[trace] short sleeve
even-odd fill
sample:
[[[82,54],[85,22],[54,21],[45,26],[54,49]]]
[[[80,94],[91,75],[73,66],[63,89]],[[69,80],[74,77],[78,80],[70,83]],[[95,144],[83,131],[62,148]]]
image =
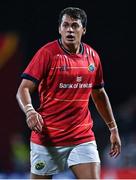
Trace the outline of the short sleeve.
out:
[[[48,51],[45,49],[41,48],[41,49],[37,51],[37,52],[32,59],[26,68],[21,76],[22,78],[30,80],[37,84],[38,83],[40,82],[42,78],[47,76],[48,69],[50,56]]]
[[[95,53],[95,56],[94,56],[97,68],[96,66],[96,69],[95,76],[94,80],[93,89],[98,89],[104,87],[103,73],[102,66],[100,59],[97,53]]]

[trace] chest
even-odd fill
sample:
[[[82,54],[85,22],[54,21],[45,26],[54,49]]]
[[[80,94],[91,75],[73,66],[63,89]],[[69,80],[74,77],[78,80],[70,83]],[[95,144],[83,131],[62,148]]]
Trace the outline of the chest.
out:
[[[73,82],[84,82],[93,81],[95,74],[96,68],[95,63],[93,59],[94,58],[83,56],[79,58],[80,57],[71,57],[64,55],[58,55],[54,57],[51,64],[49,72],[49,80],[61,81],[61,82],[64,81],[68,83]]]

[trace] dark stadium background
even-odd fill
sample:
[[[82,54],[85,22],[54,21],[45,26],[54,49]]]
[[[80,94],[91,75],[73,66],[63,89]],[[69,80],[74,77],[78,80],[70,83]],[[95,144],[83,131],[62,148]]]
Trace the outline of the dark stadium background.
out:
[[[65,0],[61,1],[37,0],[10,1],[6,0],[4,1],[0,1],[0,35],[1,39],[9,34],[14,34],[17,41],[16,50],[5,65],[0,68],[0,80],[1,84],[0,93],[0,107],[1,111],[0,124],[0,135],[1,139],[0,144],[0,173],[7,173],[9,174],[15,171],[23,173],[26,172],[29,166],[29,161],[26,166],[23,164],[24,171],[16,167],[19,162],[15,162],[14,158],[16,158],[16,141],[21,141],[28,147],[28,151],[22,152],[27,155],[29,148],[29,140],[30,132],[27,127],[25,121],[25,117],[19,108],[16,101],[15,96],[18,86],[21,80],[20,75],[37,50],[46,43],[59,37],[58,32],[58,15],[62,9],[68,6],[76,6],[85,10],[88,16],[87,32],[83,40],[84,41],[89,44],[99,53],[103,67],[105,84],[105,88],[110,98],[111,102],[119,127],[122,138],[131,136],[136,140],[135,130],[136,122],[134,121],[136,117],[136,91],[135,68],[136,64],[135,59],[135,46],[134,39],[135,31],[134,10],[132,1],[124,0],[117,1],[81,0]],[[92,107],[92,102],[90,102],[90,109],[95,120],[94,124],[94,128],[101,156],[103,158],[104,149],[106,148],[109,143],[109,132],[97,113],[94,107]],[[35,94],[33,98],[35,106],[39,105]],[[134,168],[136,164],[132,166],[130,162],[129,168],[130,167]],[[127,163],[126,166],[120,166],[123,168],[129,167]],[[106,162],[102,164],[106,167]],[[1,54],[1,48],[0,50],[0,56]]]

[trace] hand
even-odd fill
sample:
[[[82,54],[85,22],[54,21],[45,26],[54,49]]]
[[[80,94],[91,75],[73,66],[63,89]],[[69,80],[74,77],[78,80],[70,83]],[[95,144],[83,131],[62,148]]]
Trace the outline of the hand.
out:
[[[109,153],[111,157],[114,157],[115,158],[120,154],[121,150],[121,142],[117,128],[115,131],[112,131],[110,136],[111,146],[110,153]]]
[[[43,120],[41,116],[41,115],[34,110],[30,111],[29,111],[26,116],[27,119],[26,120],[29,128],[34,131],[39,133],[42,132],[42,128],[44,123],[43,124]]]

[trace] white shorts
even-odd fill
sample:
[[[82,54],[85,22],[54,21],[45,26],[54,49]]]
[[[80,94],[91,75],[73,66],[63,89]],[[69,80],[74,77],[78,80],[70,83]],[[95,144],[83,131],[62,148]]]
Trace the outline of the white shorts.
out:
[[[31,173],[38,175],[51,175],[56,174],[62,171],[63,171],[69,167],[78,164],[95,162],[99,162],[100,164],[100,160],[99,155],[97,150],[97,146],[95,141],[90,141],[92,142],[83,143],[79,145],[71,146],[67,147],[61,146],[53,147],[49,147],[36,144],[31,142]]]

